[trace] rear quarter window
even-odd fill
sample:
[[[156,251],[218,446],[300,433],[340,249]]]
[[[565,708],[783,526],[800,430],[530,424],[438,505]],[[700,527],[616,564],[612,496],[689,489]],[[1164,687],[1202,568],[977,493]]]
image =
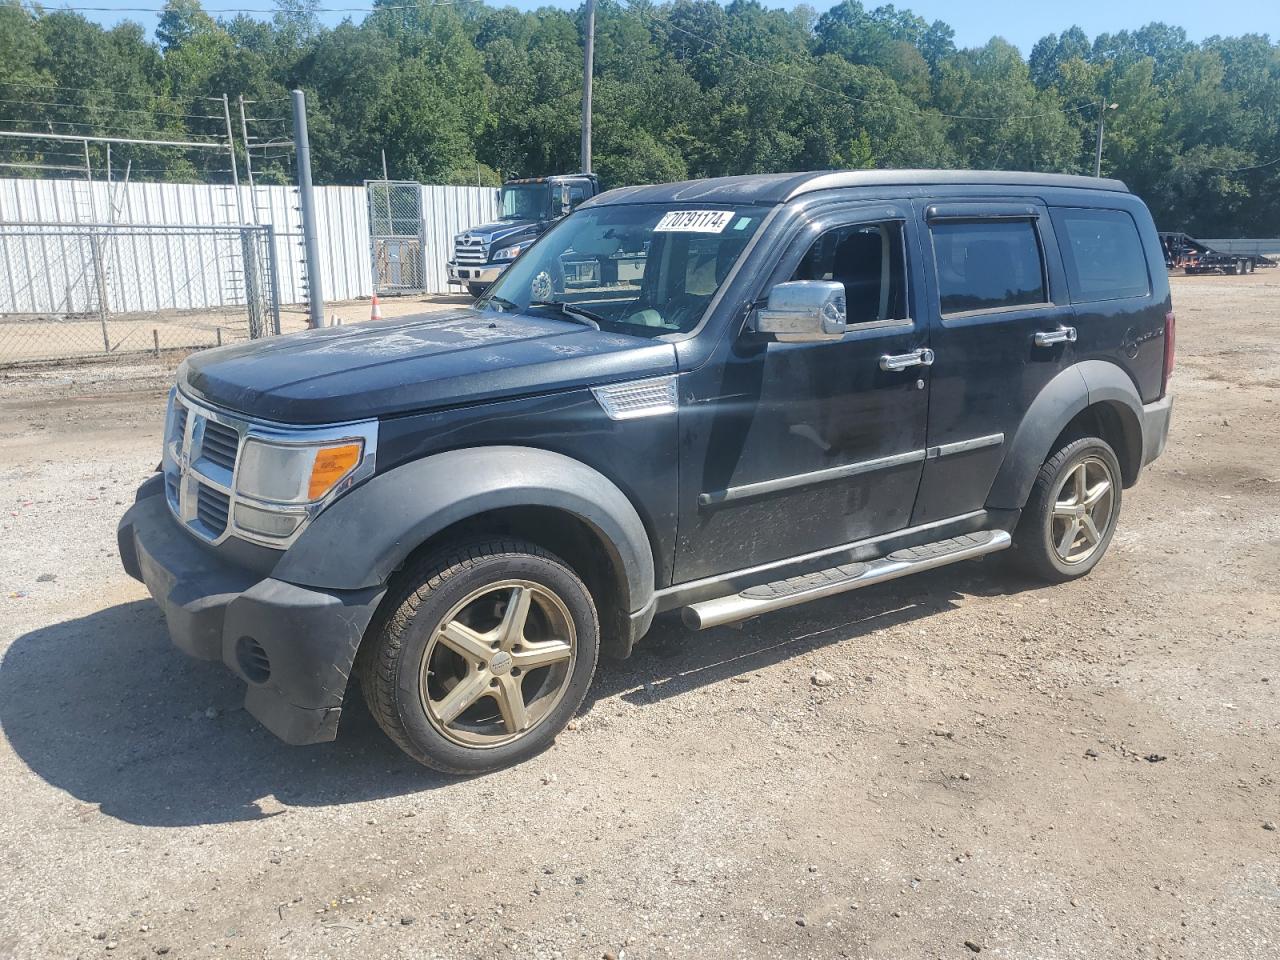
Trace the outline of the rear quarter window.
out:
[[[1048,301],[1043,259],[1035,223],[1028,219],[939,221],[931,224],[941,311],[943,315],[1042,304]]]
[[[1075,208],[1054,208],[1051,213],[1062,253],[1072,302],[1085,303],[1147,296],[1150,292],[1150,281],[1146,260],[1137,227],[1131,215],[1125,211]]]

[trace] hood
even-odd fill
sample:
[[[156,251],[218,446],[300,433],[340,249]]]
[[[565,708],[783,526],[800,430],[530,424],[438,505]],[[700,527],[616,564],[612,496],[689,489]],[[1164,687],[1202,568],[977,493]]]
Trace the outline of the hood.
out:
[[[472,237],[490,246],[500,242],[505,245],[523,238],[526,233],[531,239],[540,233],[542,221],[530,220],[503,220],[474,226],[457,235],[458,238]]]
[[[199,352],[182,363],[178,375],[179,387],[192,398],[248,416],[290,424],[318,424],[367,419],[670,373],[677,367],[673,344],[602,331],[548,317],[466,310],[428,314],[306,331]]]

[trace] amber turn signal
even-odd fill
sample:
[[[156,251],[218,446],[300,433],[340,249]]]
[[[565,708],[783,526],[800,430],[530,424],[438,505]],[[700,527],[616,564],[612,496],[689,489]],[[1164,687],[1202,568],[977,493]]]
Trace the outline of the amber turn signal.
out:
[[[322,448],[317,451],[311,472],[308,489],[308,499],[313,501],[321,498],[351,471],[359,462],[361,456],[363,444],[357,442]]]

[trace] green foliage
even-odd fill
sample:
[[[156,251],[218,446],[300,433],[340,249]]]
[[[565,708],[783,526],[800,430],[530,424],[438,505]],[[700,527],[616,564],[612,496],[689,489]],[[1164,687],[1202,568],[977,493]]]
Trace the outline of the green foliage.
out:
[[[794,169],[930,166],[1092,172],[1100,103],[1108,103],[1103,173],[1124,179],[1149,202],[1162,226],[1213,235],[1280,234],[1280,162],[1280,100],[1280,46],[1265,36],[1214,37],[1195,44],[1178,28],[1156,23],[1091,39],[1075,25],[1040,39],[1027,59],[1002,39],[958,51],[951,27],[897,7],[844,0],[820,14],[810,5],[774,10],[758,0],[598,0],[594,162],[606,185]],[[212,17],[197,0],[169,0],[151,41],[135,23],[105,29],[76,14],[0,0],[0,96],[7,101],[5,129],[93,132],[158,139],[224,136],[220,94],[251,101],[250,115],[287,117],[289,88],[307,89],[316,181],[353,184],[380,175],[383,150],[392,178],[493,185],[504,177],[569,171],[578,167],[583,11],[502,7],[382,0],[364,20],[323,28],[316,17],[318,0],[278,0],[273,19]],[[119,147],[112,165],[131,163],[140,179],[215,178],[224,160],[166,148]],[[285,182],[293,175],[287,159],[256,154],[255,171],[266,181]],[[5,147],[5,159],[38,162],[65,149],[13,145]],[[287,121],[261,121],[250,131],[262,138],[290,139]]]

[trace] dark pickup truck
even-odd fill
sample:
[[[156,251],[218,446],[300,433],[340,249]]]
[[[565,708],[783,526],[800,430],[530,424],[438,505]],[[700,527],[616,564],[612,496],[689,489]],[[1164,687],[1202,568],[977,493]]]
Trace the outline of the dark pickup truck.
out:
[[[465,287],[471,295],[477,297],[526,249],[556,221],[599,192],[599,180],[592,174],[569,175],[508,180],[498,194],[499,215],[496,221],[475,226],[454,237],[453,259],[446,263],[448,283]]]
[[[601,652],[625,657],[661,611],[678,611],[690,629],[704,629],[1011,548],[1021,570],[1055,582],[1085,576],[1104,555],[1119,523],[1122,492],[1164,448],[1170,420],[1174,322],[1161,247],[1146,206],[1117,181],[1037,174],[919,171],[859,171],[753,176],[616,190],[587,201],[527,249],[472,308],[319,330],[197,353],[182,364],[170,401],[160,471],[143,485],[118,528],[121,561],[163,608],[174,643],[192,655],[222,661],[247,684],[247,710],[289,743],[332,740],[353,674],[379,724],[413,758],[446,772],[480,772],[526,758],[549,744],[582,703]]]

